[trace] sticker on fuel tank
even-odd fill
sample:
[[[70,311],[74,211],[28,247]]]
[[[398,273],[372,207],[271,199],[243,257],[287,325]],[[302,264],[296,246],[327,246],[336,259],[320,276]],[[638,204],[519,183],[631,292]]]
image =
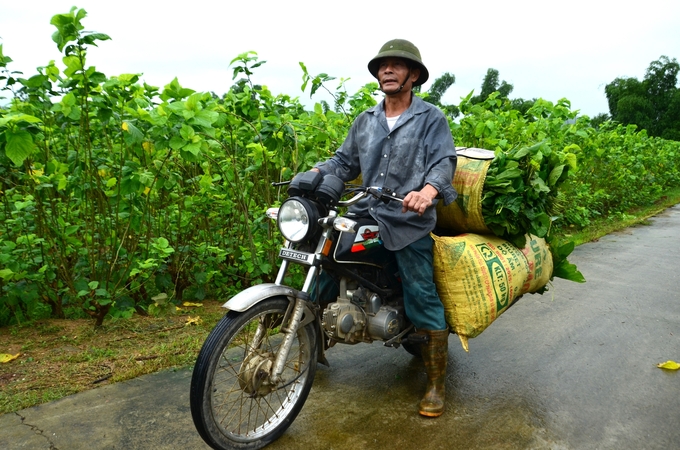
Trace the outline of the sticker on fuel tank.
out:
[[[360,252],[381,244],[379,226],[375,225],[368,225],[360,227],[356,234],[355,240],[351,250],[352,253]]]

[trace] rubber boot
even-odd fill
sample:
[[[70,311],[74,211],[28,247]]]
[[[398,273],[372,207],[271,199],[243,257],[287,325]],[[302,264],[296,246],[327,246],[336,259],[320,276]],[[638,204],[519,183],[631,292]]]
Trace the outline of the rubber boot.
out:
[[[419,413],[424,416],[431,417],[438,417],[444,413],[445,388],[448,353],[448,343],[449,331],[448,328],[444,330],[421,330],[418,332],[429,336],[429,341],[422,345],[422,355],[428,378],[426,392],[419,405]]]

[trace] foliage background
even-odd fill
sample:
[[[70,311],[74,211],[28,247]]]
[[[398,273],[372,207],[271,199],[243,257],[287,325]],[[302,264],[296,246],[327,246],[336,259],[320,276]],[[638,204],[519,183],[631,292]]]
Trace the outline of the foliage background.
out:
[[[63,69],[53,62],[26,78],[10,71],[11,58],[0,52],[0,77],[8,102],[0,111],[0,325],[46,317],[93,317],[98,325],[107,317],[129,317],[134,314],[159,314],[185,301],[226,297],[250,284],[270,280],[280,242],[263,210],[280,202],[283,192],[270,183],[287,179],[331,154],[340,145],[355,116],[374,104],[378,84],[370,83],[350,94],[341,82],[334,90],[327,87],[334,78],[326,74],[310,75],[301,63],[303,89],[313,95],[321,88],[332,92],[335,104],[317,103],[311,112],[304,109],[297,98],[273,94],[256,83],[256,70],[262,63],[252,51],[239,55],[232,62],[235,83],[225,95],[195,92],[173,80],[161,89],[139,82],[139,74],[105,75],[87,64],[87,53],[108,35],[84,31],[85,10],[74,9],[51,19],[56,30],[53,39],[62,53]],[[458,105],[441,105],[448,116],[456,145],[485,148],[503,154],[540,143],[543,147],[528,160],[529,168],[554,154],[571,165],[549,225],[559,231],[585,226],[598,217],[621,218],[630,208],[658,201],[666,188],[680,186],[680,143],[651,136],[634,126],[609,121],[594,127],[590,119],[572,110],[566,98],[554,103],[539,98],[520,106],[495,92],[483,99],[469,96]],[[437,104],[440,91],[419,94]]]

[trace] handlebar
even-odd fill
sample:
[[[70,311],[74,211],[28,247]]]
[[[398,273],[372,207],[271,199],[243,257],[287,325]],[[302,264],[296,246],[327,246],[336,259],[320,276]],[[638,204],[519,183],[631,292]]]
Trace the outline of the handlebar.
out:
[[[343,195],[345,195],[356,192],[356,194],[347,200],[342,201],[338,201],[337,205],[343,207],[351,206],[367,196],[370,195],[386,203],[390,201],[394,201],[403,202],[404,198],[389,188],[384,187],[372,186],[368,187],[364,186],[351,185],[346,188]],[[275,187],[288,185],[292,182],[288,181],[284,181],[282,182],[272,182],[271,185]]]
[[[401,197],[395,192],[388,188],[383,188],[375,186],[367,187],[363,187],[357,188],[350,188],[345,192],[350,192],[359,190],[359,192],[351,198],[347,200],[338,202],[338,206],[350,206],[367,196],[370,195],[386,203],[389,201],[396,201],[403,202],[403,198]]]

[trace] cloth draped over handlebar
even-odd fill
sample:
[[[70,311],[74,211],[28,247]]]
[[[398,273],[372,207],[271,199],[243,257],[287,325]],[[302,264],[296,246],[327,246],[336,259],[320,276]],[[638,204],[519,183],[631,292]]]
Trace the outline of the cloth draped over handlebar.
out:
[[[477,336],[524,294],[538,291],[548,283],[553,269],[553,261],[547,244],[544,239],[531,235],[527,235],[527,244],[525,248],[519,249],[510,242],[494,236],[471,234],[463,234],[455,236],[432,236],[434,240],[434,280],[441,300],[444,306],[447,323],[453,332],[457,334],[465,351],[469,351],[468,339]]]

